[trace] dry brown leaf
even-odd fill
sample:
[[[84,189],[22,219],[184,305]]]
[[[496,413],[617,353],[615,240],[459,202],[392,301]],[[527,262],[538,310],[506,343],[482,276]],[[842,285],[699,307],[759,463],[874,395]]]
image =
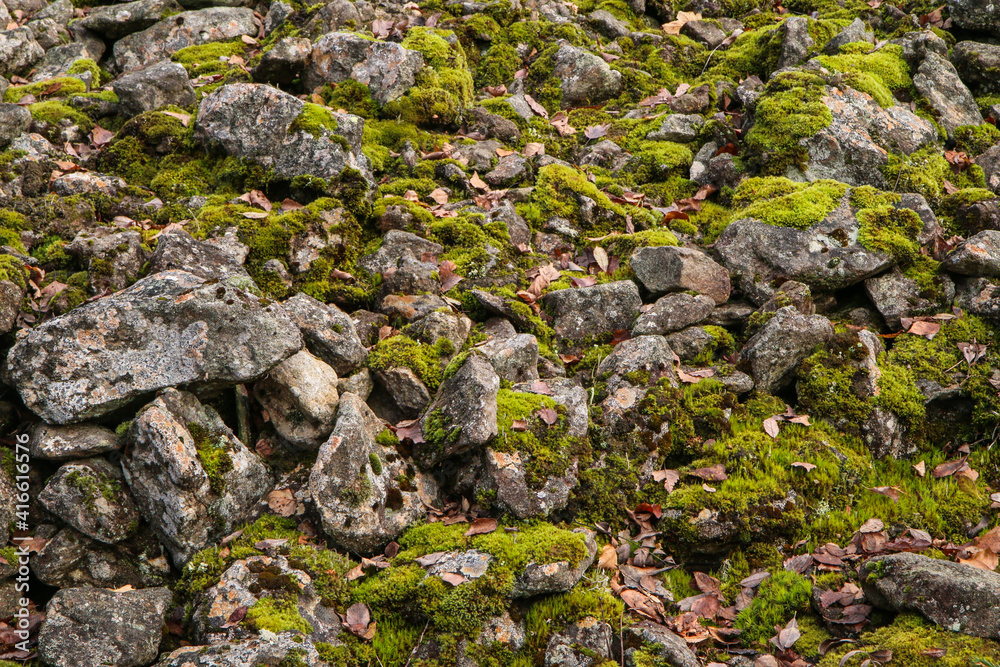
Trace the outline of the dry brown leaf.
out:
[[[289,489],[277,489],[270,492],[266,497],[266,501],[270,509],[281,517],[289,517],[296,513],[297,507],[297,503],[294,497],[294,493]]]
[[[523,155],[526,157],[532,157],[538,155],[545,155],[545,147],[544,143],[536,142],[529,142],[525,144]]]
[[[616,570],[618,566],[618,562],[616,549],[610,544],[606,544],[602,549],[598,559],[598,566],[600,569],[611,570]]]
[[[926,465],[924,460],[921,460],[919,463],[912,466],[913,469],[919,477],[925,477],[926,473]]]
[[[543,118],[548,119],[548,114],[547,110],[529,95],[525,93],[524,98],[529,106],[535,113]]]
[[[472,521],[469,528],[464,535],[467,537],[477,535],[493,533],[497,529],[498,523],[496,519],[488,518],[477,518]]]
[[[489,186],[479,177],[478,172],[474,172],[473,176],[469,180],[470,184],[474,187],[480,190],[485,191],[489,191]]]
[[[772,439],[776,439],[779,434],[779,426],[776,419],[773,417],[769,417],[763,421],[763,429]]]
[[[682,11],[677,13],[675,20],[662,25],[665,33],[672,35],[679,35],[682,27],[686,22],[701,20],[702,17],[700,13],[692,12],[686,12]]]

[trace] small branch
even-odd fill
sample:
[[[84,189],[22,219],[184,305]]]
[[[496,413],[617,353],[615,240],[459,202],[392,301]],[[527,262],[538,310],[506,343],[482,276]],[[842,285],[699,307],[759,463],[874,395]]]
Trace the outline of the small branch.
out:
[[[420,635],[417,642],[413,648],[404,667],[409,667],[414,656],[421,645],[426,631],[430,621],[428,620],[425,624],[425,626]]]

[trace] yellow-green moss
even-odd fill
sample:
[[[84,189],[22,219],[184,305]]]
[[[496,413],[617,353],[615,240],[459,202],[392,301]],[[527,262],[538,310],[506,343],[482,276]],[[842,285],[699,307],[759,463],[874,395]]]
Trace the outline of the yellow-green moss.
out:
[[[406,122],[434,125],[450,125],[456,121],[463,110],[473,103],[473,83],[464,51],[460,43],[449,44],[448,38],[455,38],[452,32],[433,28],[415,27],[408,30],[402,44],[406,48],[418,51],[424,56],[425,67],[418,73],[415,86],[409,90],[405,96],[386,105],[383,111],[384,117],[397,117]]]
[[[248,626],[257,630],[265,630],[276,633],[295,631],[305,634],[313,632],[313,626],[304,619],[293,601],[266,597],[258,600],[247,612],[245,621]]]
[[[894,90],[913,88],[907,63],[902,57],[902,46],[889,44],[876,51],[864,53],[857,49],[847,49],[847,53],[831,56],[820,56],[818,59],[822,65],[830,69],[847,74],[845,82],[848,86],[870,95],[881,107],[888,107],[895,104],[892,94]],[[868,49],[874,46],[865,44]]]
[[[225,488],[226,483],[225,476],[234,466],[224,438],[217,436],[213,437],[205,428],[196,423],[188,423],[187,429],[194,441],[198,458],[205,472],[209,479],[211,488],[214,493],[221,495]]]
[[[747,646],[760,646],[766,644],[768,639],[776,634],[775,625],[783,626],[797,613],[807,611],[810,606],[812,585],[809,579],[795,572],[778,569],[760,584],[757,594],[748,607],[737,615],[734,625],[743,630],[740,639]]]
[[[379,342],[368,356],[368,367],[374,371],[381,371],[393,368],[403,367],[411,369],[431,391],[435,391],[442,381],[442,356],[446,345],[452,345],[447,339],[441,339],[433,345],[420,343],[406,336],[401,335],[387,338]]]
[[[768,224],[804,229],[821,221],[840,204],[848,188],[845,184],[830,180],[822,180],[809,183],[795,182],[783,177],[755,177],[742,181],[733,195],[733,218],[756,218]]]
[[[78,78],[66,76],[67,77],[59,77],[21,86],[13,86],[7,89],[4,95],[4,101],[8,103],[15,103],[27,94],[38,97],[49,88],[58,84],[60,86],[58,90],[52,93],[53,97],[65,97],[86,91],[86,85]],[[95,84],[98,79],[94,78]]]

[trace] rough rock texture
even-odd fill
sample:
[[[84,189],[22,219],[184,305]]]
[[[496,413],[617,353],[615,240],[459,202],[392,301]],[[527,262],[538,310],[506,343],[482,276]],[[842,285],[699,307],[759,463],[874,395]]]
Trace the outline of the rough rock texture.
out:
[[[102,542],[112,544],[127,538],[136,528],[139,516],[136,506],[122,483],[122,476],[119,468],[102,459],[85,459],[71,463],[64,464],[48,481],[37,499],[45,508],[85,535]]]
[[[611,69],[603,59],[564,42],[555,55],[553,74],[560,82],[562,107],[566,108],[599,103],[615,96],[621,91],[622,86],[620,73]]]
[[[197,551],[226,535],[247,518],[250,510],[271,487],[270,472],[257,456],[235,437],[214,409],[201,404],[193,394],[168,389],[143,409],[132,423],[126,436],[128,444],[122,463],[126,478],[141,513],[170,552],[176,566],[182,566]]]
[[[115,433],[109,429],[93,424],[86,424],[59,426],[39,423],[32,432],[29,444],[32,457],[57,461],[90,457],[117,450],[119,445],[118,439]]]
[[[42,583],[60,588],[72,588],[84,586],[114,589],[129,586],[138,589],[168,584],[172,573],[168,555],[148,527],[143,526],[128,539],[111,546],[89,538],[72,528],[64,528],[47,541],[43,547],[31,560],[31,569]]]
[[[956,25],[971,30],[991,31],[995,36],[1000,36],[1000,8],[994,3],[983,0],[950,0],[947,4],[949,13]]]
[[[875,557],[864,564],[861,571],[861,584],[868,599],[876,606],[893,611],[915,611],[937,624],[953,631],[975,636],[997,638],[1000,634],[1000,619],[988,611],[1000,604],[1000,574],[958,563],[934,559],[919,554],[901,553]]]
[[[373,41],[348,32],[335,32],[324,35],[313,45],[310,62],[305,75],[306,85],[311,89],[330,83],[336,84],[346,80],[353,80],[368,86],[374,100],[382,105],[399,98],[414,85],[416,75],[425,63],[423,57],[419,52],[406,49],[395,43],[382,41]]]
[[[979,233],[958,244],[947,256],[944,261],[945,268],[949,271],[964,275],[994,277],[1000,276],[1000,231],[988,230]]]
[[[279,175],[290,179],[297,175],[308,174],[322,178],[337,176],[346,168],[350,167],[364,173],[368,172],[367,159],[359,152],[364,120],[350,114],[316,110],[327,119],[326,125],[317,130],[296,128],[295,122],[305,110],[305,103],[275,88],[260,84],[231,84],[218,89],[206,97],[200,105],[195,126],[195,137],[208,148],[255,161]]]
[[[336,373],[330,366],[303,349],[275,367],[254,386],[255,397],[267,411],[276,430],[281,437],[296,446],[309,449],[318,448],[334,429],[336,409],[339,399],[337,388],[338,378]]]
[[[302,347],[302,337],[285,314],[274,304],[265,304],[255,296],[225,284],[212,284],[185,272],[169,271],[141,280],[128,289],[86,305],[34,329],[19,340],[8,356],[7,377],[28,406],[50,423],[65,424],[103,415],[165,387],[222,385],[253,381]]]
[[[373,553],[393,539],[425,512],[424,502],[431,503],[437,492],[433,479],[417,472],[409,488],[401,489],[397,479],[406,471],[407,463],[398,457],[394,451],[376,442],[376,438],[385,426],[359,397],[345,393],[341,398],[336,425],[330,437],[322,446],[309,478],[309,489],[321,515],[324,529],[339,546],[360,553]]]
[[[117,40],[129,34],[143,30],[156,24],[166,13],[180,12],[183,8],[174,0],[137,0],[131,2],[95,8],[73,25],[77,28],[82,28],[112,40]]]
[[[651,647],[655,655],[674,667],[697,667],[699,663],[697,657],[682,638],[663,626],[647,620],[643,620],[627,629],[627,636]],[[623,648],[627,665],[634,667],[640,667],[633,656],[635,649]]]
[[[353,320],[333,304],[325,304],[305,294],[300,293],[284,301],[281,306],[301,332],[308,350],[333,368],[341,378],[350,374],[366,359],[367,352],[358,335]]]
[[[727,302],[730,292],[729,272],[705,254],[693,249],[669,246],[639,248],[630,258],[631,265],[643,287],[654,295],[661,295],[668,292],[683,291],[693,291],[710,297],[717,304]]]
[[[147,665],[156,659],[165,617],[173,596],[169,589],[159,588],[120,592],[91,588],[75,588],[58,591],[46,607],[47,620],[40,633],[38,644],[39,656],[45,664],[55,667],[75,667],[86,664],[111,665],[115,667],[139,667]]]
[[[758,390],[773,392],[793,382],[795,369],[814,349],[832,338],[834,331],[830,321],[820,315],[804,316],[791,305],[778,310],[772,318],[747,343],[741,353],[741,362],[747,366]]]
[[[553,328],[558,336],[572,340],[578,340],[591,336],[623,329],[631,329],[639,313],[641,300],[637,286],[632,281],[621,281],[588,287],[559,290],[547,293],[542,300],[546,308],[550,310],[554,318]]]
[[[955,68],[946,58],[934,53],[928,53],[913,78],[914,87],[926,97],[930,105],[938,112],[939,121],[951,135],[957,127],[964,125],[980,125],[983,121],[977,105],[968,89],[959,77]]]
[[[185,69],[179,64],[167,62],[160,62],[140,70],[133,71],[115,80],[112,88],[123,108],[133,115],[157,109],[168,104],[181,107],[189,106],[196,101],[195,93]]]
[[[566,561],[559,561],[542,563],[532,562],[528,563],[523,571],[516,576],[511,596],[515,598],[526,598],[542,594],[552,593],[570,590],[580,579],[596,558],[597,548],[593,532],[584,528],[578,528],[573,532],[582,532],[586,537],[587,556],[574,566]]]

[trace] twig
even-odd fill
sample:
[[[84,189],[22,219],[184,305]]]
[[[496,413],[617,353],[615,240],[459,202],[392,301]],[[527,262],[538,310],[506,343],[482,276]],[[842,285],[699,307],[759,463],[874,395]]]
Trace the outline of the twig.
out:
[[[620,614],[619,629],[619,640],[620,644],[619,647],[620,653],[621,667],[625,667],[625,649],[623,637],[623,627],[624,609]]]
[[[901,160],[899,169],[897,173],[897,178],[893,188],[892,192],[895,193],[898,187],[902,172],[905,165],[906,158],[901,150],[900,156]]]
[[[420,635],[417,642],[413,648],[404,667],[409,667],[414,656],[419,648],[422,644],[422,641],[430,621],[428,620],[425,624],[425,626]]]

